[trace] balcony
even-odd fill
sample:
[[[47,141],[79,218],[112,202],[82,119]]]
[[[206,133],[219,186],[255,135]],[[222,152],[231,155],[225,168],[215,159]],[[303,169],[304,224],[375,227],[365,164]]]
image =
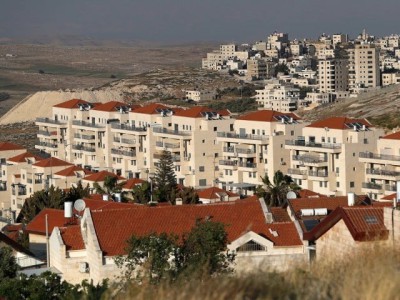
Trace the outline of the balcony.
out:
[[[181,160],[181,159],[180,155],[172,155],[171,157],[173,162],[180,162]],[[154,159],[160,159],[162,156],[162,154],[158,153],[154,153],[153,156]]]
[[[385,184],[385,190],[388,191],[396,192],[397,190],[397,189],[396,185],[390,184]]]
[[[49,136],[53,135],[49,132],[44,130],[43,130],[38,130],[38,135]]]
[[[53,125],[67,125],[67,123],[66,122],[62,122],[58,120],[55,120],[47,118],[36,118],[36,123],[55,124]]]
[[[293,161],[298,161],[303,165],[320,167],[328,165],[327,164],[328,159],[323,157],[321,157],[314,155],[293,155],[292,158]]]
[[[130,151],[126,150],[116,149],[112,148],[114,149],[111,149],[111,154],[116,155],[118,155],[130,157],[135,157],[136,155],[136,151]]]
[[[359,154],[359,158],[365,159],[368,160],[378,160],[393,161],[400,162],[400,156],[392,155],[381,154],[377,154],[370,152],[360,152]],[[365,160],[361,160],[359,161],[365,162]]]
[[[58,145],[53,143],[43,142],[39,142],[36,146],[49,148],[53,148],[53,149],[58,147]]]
[[[306,179],[307,175],[307,170],[295,169],[293,169],[289,168],[287,172],[291,177],[301,179]]]
[[[114,137],[113,141],[117,143],[132,145],[136,143],[136,140],[134,139],[128,139],[124,138]]]
[[[328,152],[333,152],[335,153],[340,152],[341,148],[341,144],[339,143],[332,144],[330,143],[321,143],[309,142],[305,142],[305,140],[286,140],[285,143],[287,149],[298,149],[299,147],[314,148],[325,149],[334,150]],[[295,146],[293,147],[290,146]]]
[[[237,165],[241,168],[243,168],[252,169],[257,168],[257,164],[256,163],[248,162],[241,162]]]
[[[137,127],[126,124],[112,123],[111,122],[111,127],[112,129],[116,129],[130,131],[145,133],[146,133],[147,129],[147,127]]]
[[[78,134],[74,134],[74,138],[78,139],[89,140],[95,140],[95,135],[90,135]]]
[[[72,123],[72,125],[85,127],[98,128],[105,128],[105,125],[102,125],[94,123],[78,120],[73,120]]]
[[[325,178],[328,177],[328,173],[325,171],[309,171],[308,174],[309,176],[314,177],[321,177]]]
[[[180,143],[170,143],[159,141],[157,141],[156,144],[157,147],[169,149],[179,149],[180,147]]]
[[[376,175],[380,176],[389,177],[398,177],[400,176],[400,172],[396,171],[392,171],[379,169],[366,169],[366,174]]]
[[[236,139],[242,139],[258,141],[267,142],[269,141],[269,136],[262,135],[246,134],[240,134],[228,132],[217,132],[217,137],[221,138]]]
[[[371,182],[363,182],[362,184],[362,188],[367,189],[380,190],[382,189],[382,185]]]
[[[253,149],[240,148],[236,147],[236,152],[239,157],[254,157],[256,153]]]
[[[238,163],[237,161],[227,160],[219,160],[219,165],[226,169],[237,169]]]
[[[192,132],[190,131],[183,131],[173,130],[162,127],[153,127],[153,133],[166,134],[171,135],[175,135],[187,137],[191,137],[192,136]]]
[[[78,150],[88,152],[95,152],[96,150],[95,148],[91,147],[89,147],[81,145],[72,145],[72,149],[74,150]]]

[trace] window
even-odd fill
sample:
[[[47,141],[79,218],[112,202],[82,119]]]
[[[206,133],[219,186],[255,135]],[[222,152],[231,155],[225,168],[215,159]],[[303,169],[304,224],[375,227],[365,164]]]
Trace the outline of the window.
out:
[[[202,143],[205,143],[205,139],[204,140],[203,138]]]
[[[250,241],[241,246],[236,249],[237,252],[241,252],[258,251],[266,251],[266,247],[263,246],[259,244],[252,240],[250,240]]]
[[[217,131],[217,127],[214,127],[214,132],[216,132]]]
[[[339,188],[340,186],[340,182],[336,182],[336,187]]]
[[[206,179],[200,179],[199,182],[199,186],[206,186],[207,184]]]
[[[355,183],[354,182],[350,182],[349,186],[350,184],[350,188],[354,188],[355,187]]]
[[[199,172],[204,172],[205,171],[205,167],[203,166],[199,166]]]

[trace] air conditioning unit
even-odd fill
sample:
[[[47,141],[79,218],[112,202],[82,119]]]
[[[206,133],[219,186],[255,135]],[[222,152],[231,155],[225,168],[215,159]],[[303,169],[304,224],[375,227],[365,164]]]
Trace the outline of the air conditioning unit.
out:
[[[81,273],[85,273],[89,272],[89,266],[87,262],[79,262],[79,272]]]

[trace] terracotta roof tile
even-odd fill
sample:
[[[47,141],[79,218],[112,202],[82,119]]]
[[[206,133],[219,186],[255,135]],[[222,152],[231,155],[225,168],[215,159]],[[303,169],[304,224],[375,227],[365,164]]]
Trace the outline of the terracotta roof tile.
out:
[[[276,117],[284,115],[294,119],[295,120],[301,120],[296,114],[292,113],[284,113],[276,111],[270,110],[259,110],[261,111],[252,112],[244,115],[237,118],[239,120],[255,121],[266,122],[278,122],[280,121],[276,119]]]
[[[83,167],[76,166],[74,165],[69,167],[54,174],[55,175],[57,175],[67,177],[71,177],[76,176],[76,172],[83,171],[85,175],[94,174],[90,170],[82,168]]]
[[[24,253],[30,256],[34,256],[31,252],[20,244],[15,241],[11,238],[4,234],[0,232],[0,244],[3,243],[7,245],[17,252]]]
[[[359,123],[368,127],[372,127],[374,126],[365,119],[359,119],[343,117],[332,117],[330,118],[329,118],[317,121],[305,127],[320,128],[324,128],[344,130],[353,130],[353,128],[349,128],[346,124],[353,123]]]
[[[157,112],[157,109],[170,109],[170,108],[164,105],[155,103],[153,103],[135,109],[135,110],[131,111],[134,113],[149,114],[159,114],[159,112]]]
[[[146,181],[138,178],[134,178],[132,179],[127,180],[125,184],[125,185],[121,188],[126,189],[132,190],[136,185],[140,185]]]
[[[94,225],[100,246],[105,255],[112,256],[125,253],[126,241],[132,235],[142,236],[152,233],[162,233],[175,234],[181,237],[185,233],[189,232],[198,219],[204,219],[210,216],[213,221],[221,222],[225,224],[229,243],[249,231],[252,231],[265,237],[273,242],[275,246],[301,246],[302,244],[294,224],[290,222],[286,223],[277,223],[267,224],[265,217],[260,204],[256,197],[252,197],[245,200],[207,205],[159,206],[153,207],[143,206],[139,209],[100,210],[91,212]],[[270,230],[278,232],[278,236],[274,236]],[[135,219],[135,223],[130,221]]]
[[[104,181],[106,177],[118,177],[118,180],[123,180],[126,178],[117,175],[114,173],[107,171],[104,171],[106,170],[91,174],[85,177],[84,180],[96,182],[100,182]]]
[[[202,113],[207,112],[213,112],[217,113],[221,116],[230,116],[230,112],[227,110],[222,110],[216,111],[210,108],[202,106],[196,106],[188,109],[181,110],[175,113],[175,116],[185,117],[194,118],[199,118],[204,117],[202,114]]]
[[[397,197],[397,193],[392,193],[394,194],[390,194],[385,196],[380,199],[382,200],[388,200],[393,201],[393,199]]]
[[[305,189],[300,190],[295,192],[297,193],[299,198],[311,198],[322,197],[326,197],[326,195],[323,195],[315,192],[311,190]]]
[[[338,207],[334,212],[324,219],[321,223],[316,226],[309,232],[304,234],[304,238],[308,240],[316,240],[335,225],[339,221],[342,219],[345,223],[354,240],[359,241],[364,241],[382,239],[388,239],[388,231],[384,224],[383,208],[365,207]]]
[[[46,168],[49,167],[68,166],[73,164],[72,163],[53,157],[51,157],[47,159],[44,159],[32,165],[34,166]]]
[[[66,101],[53,106],[54,107],[60,108],[75,109],[73,108],[77,109],[79,108],[79,104],[86,104],[91,103],[84,100],[78,99],[73,99]]]
[[[290,216],[289,215],[286,209],[279,207],[270,207],[269,209],[273,216],[273,221],[276,222],[291,222]]]
[[[225,194],[229,196],[229,198],[239,198],[239,195],[222,189],[217,187],[211,187],[206,189],[200,190],[197,191],[197,195],[202,199],[209,199],[221,200],[220,196],[218,195],[222,194]]]
[[[109,101],[111,102],[102,103],[95,106],[92,110],[108,112],[112,112],[117,111],[117,108],[122,106],[125,107],[130,106],[127,104],[122,102],[116,101]]]
[[[9,142],[0,142],[0,151],[4,151],[17,150],[25,150],[25,148],[19,145]]]
[[[400,140],[400,131],[396,132],[391,134],[389,134],[380,138],[384,139],[387,139]]]
[[[23,162],[27,162],[28,159],[35,159],[35,161],[39,161],[44,159],[39,156],[35,155],[29,152],[26,152],[19,155],[9,158],[8,161],[19,163]]]
[[[60,229],[61,238],[66,246],[66,250],[68,251],[73,250],[80,250],[85,249],[85,245],[82,237],[80,225],[73,225],[71,226],[58,228]]]

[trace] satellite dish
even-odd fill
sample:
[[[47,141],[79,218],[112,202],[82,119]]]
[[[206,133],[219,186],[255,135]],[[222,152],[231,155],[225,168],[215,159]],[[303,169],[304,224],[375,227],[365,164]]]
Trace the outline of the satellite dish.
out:
[[[286,196],[288,200],[289,199],[296,199],[297,197],[296,193],[292,191],[289,191]]]
[[[81,199],[79,199],[75,201],[74,205],[74,209],[79,212],[82,212],[86,207],[85,201]]]

